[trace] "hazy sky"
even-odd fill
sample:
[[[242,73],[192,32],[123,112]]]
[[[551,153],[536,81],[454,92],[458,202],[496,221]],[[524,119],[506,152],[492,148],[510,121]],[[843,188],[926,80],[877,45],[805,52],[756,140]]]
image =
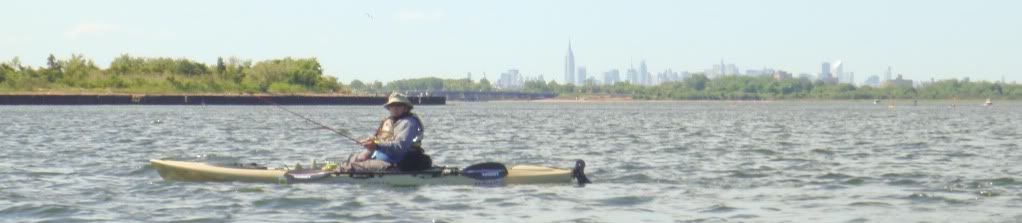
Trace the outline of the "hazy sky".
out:
[[[613,68],[624,69],[645,58],[652,73],[668,69],[700,72],[723,60],[745,69],[768,67],[799,73],[819,73],[821,61],[844,60],[845,72],[855,72],[858,83],[871,74],[881,74],[889,64],[895,72],[914,79],[969,77],[988,80],[1022,80],[1019,62],[1022,56],[1022,1],[911,1],[907,0],[805,1],[404,1],[146,1],[130,0],[54,1],[6,1],[0,7],[0,59],[7,60],[18,55],[26,65],[42,66],[49,52],[65,59],[72,53],[84,54],[105,68],[116,55],[185,57],[213,64],[218,56],[233,56],[256,60],[289,56],[319,58],[327,73],[345,80],[391,80],[423,76],[460,77],[471,71],[477,80],[485,72],[491,79],[513,67],[530,76],[542,74],[548,80],[563,81],[563,60],[570,37],[578,64],[587,68],[591,76]]]

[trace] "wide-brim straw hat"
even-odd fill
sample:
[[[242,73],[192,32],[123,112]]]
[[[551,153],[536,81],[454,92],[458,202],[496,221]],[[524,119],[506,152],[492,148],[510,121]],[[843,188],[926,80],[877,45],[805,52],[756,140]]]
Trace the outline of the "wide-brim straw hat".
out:
[[[388,98],[388,101],[384,105],[385,108],[391,105],[396,104],[404,104],[410,108],[414,107],[413,106],[409,99],[403,94],[402,94],[395,92],[396,93],[392,93]]]

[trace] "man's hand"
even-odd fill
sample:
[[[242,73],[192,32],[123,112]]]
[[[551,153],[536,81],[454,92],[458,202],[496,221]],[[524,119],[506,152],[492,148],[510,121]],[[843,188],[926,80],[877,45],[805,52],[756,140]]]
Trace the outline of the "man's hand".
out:
[[[368,150],[373,151],[377,148],[377,146],[375,142],[371,140],[370,140],[360,143],[362,146]]]

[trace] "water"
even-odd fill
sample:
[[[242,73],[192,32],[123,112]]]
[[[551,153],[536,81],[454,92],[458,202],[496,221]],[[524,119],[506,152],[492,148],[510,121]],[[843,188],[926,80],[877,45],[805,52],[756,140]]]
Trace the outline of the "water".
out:
[[[213,183],[165,182],[146,161],[156,158],[187,160],[256,162],[274,166],[344,156],[358,149],[354,145],[270,106],[0,106],[0,221],[21,222],[47,221],[54,222],[125,221],[232,222],[290,221],[298,222],[744,222],[1022,222],[1022,152],[1019,147],[1022,119],[1019,103],[1000,103],[992,108],[973,106],[947,107],[947,103],[931,102],[891,109],[866,102],[775,102],[741,103],[717,102],[527,103],[492,102],[417,108],[427,126],[426,146],[436,163],[461,166],[487,161],[569,167],[575,158],[588,160],[588,174],[595,183],[582,188],[566,185],[520,185],[501,187],[443,186],[399,187],[364,185]],[[385,111],[378,106],[346,107],[307,106],[290,108],[335,127],[348,127],[357,133],[372,133]]]

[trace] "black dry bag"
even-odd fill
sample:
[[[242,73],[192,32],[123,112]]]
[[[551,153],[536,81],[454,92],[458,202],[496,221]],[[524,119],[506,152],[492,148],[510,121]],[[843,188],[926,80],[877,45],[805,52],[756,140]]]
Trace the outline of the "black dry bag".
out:
[[[424,153],[423,149],[419,147],[415,147],[405,155],[405,156],[397,165],[400,171],[419,171],[426,170],[432,167],[432,161],[430,157]]]

